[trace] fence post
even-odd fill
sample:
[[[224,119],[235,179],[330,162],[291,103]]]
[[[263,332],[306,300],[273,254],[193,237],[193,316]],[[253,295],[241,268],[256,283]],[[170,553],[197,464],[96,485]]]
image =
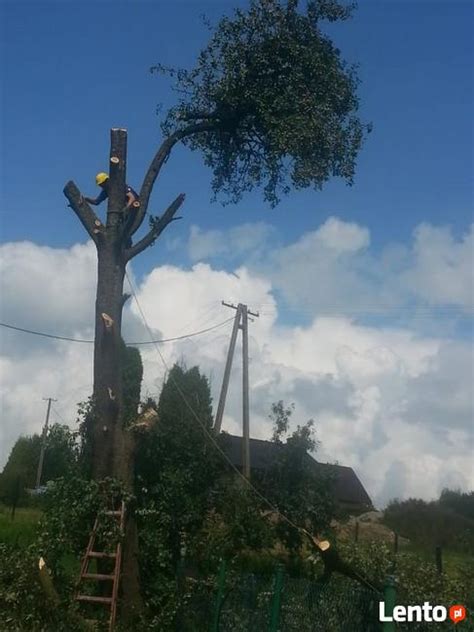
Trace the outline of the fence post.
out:
[[[223,600],[227,567],[227,563],[225,559],[222,559],[219,568],[218,576],[217,581],[217,591],[214,609],[214,615],[211,628],[211,632],[219,632],[219,624],[220,612]]]
[[[384,587],[384,594],[385,614],[392,616],[394,608],[396,604],[396,589],[395,578],[392,576],[387,576]],[[383,632],[395,632],[396,629],[393,621],[388,622],[383,622]]]
[[[284,572],[284,567],[282,564],[278,564],[276,570],[274,581],[274,588],[272,597],[271,608],[270,628],[269,632],[278,632],[280,618],[281,598],[281,594],[283,586]]]

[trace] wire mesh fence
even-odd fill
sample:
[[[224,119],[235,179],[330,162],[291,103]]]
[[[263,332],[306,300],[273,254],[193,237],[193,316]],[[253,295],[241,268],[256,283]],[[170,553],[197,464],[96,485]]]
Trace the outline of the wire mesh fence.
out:
[[[323,584],[314,579],[289,577],[280,566],[273,575],[228,572],[222,566],[214,585],[195,583],[182,605],[181,614],[179,618],[180,631],[207,632],[380,632],[382,628],[378,620],[378,609],[379,595],[344,577],[332,577],[330,581]]]
[[[377,612],[379,596],[356,583],[343,577],[333,577],[328,583],[322,584],[316,581],[303,578],[286,578],[282,594],[279,622],[281,632],[344,632],[354,631],[375,632],[381,629],[378,620]]]

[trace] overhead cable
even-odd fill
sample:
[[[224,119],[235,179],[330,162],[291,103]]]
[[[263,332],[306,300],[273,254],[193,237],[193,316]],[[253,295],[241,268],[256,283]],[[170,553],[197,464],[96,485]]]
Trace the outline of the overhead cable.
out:
[[[125,344],[129,346],[134,346],[165,343],[189,338],[209,332],[223,326],[234,319],[231,317],[215,325],[192,333],[170,338],[156,340],[135,342],[126,342]],[[5,323],[0,323],[0,326],[20,332],[44,337],[54,339],[79,343],[93,344],[95,340],[88,340],[50,334],[19,327]]]

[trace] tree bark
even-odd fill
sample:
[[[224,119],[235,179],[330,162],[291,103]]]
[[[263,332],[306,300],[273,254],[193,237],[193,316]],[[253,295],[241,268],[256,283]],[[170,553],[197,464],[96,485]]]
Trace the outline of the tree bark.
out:
[[[133,493],[134,479],[135,440],[132,432],[124,427],[124,416],[122,370],[122,342],[121,332],[122,310],[128,295],[123,293],[123,284],[127,262],[151,245],[175,218],[175,214],[184,200],[184,194],[179,195],[143,239],[134,245],[130,245],[131,237],[142,223],[152,188],[162,165],[175,143],[190,134],[204,131],[211,126],[200,124],[176,133],[164,142],[151,164],[142,187],[144,203],[139,209],[133,226],[127,226],[125,203],[127,134],[125,129],[111,129],[111,136],[107,217],[105,224],[100,221],[73,182],[68,182],[64,189],[69,204],[96,245],[98,254],[98,275],[95,311],[94,378],[93,396],[94,412],[90,429],[92,477],[98,481],[110,476],[121,480],[129,492]],[[143,607],[140,591],[138,552],[138,532],[134,514],[134,507],[128,507],[126,519],[121,585],[125,612],[129,618]]]
[[[125,194],[126,156],[126,130],[112,129],[111,134],[109,189],[106,229],[98,241],[98,279],[95,316],[94,375],[93,399],[96,411],[92,431],[92,474],[97,481],[111,475],[126,481],[130,476],[117,465],[123,454],[117,454],[117,447],[121,453],[121,444],[123,404],[122,400],[121,331],[123,284],[125,269],[121,232]]]

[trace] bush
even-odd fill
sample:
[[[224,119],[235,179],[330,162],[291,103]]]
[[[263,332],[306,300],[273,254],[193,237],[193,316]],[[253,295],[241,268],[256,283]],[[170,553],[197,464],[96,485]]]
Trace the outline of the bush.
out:
[[[9,632],[23,631],[28,632],[70,632],[84,630],[84,626],[80,621],[74,609],[68,606],[58,606],[47,599],[39,581],[38,566],[39,558],[37,546],[32,545],[26,549],[20,549],[0,543],[0,558],[2,562],[0,566],[0,620]],[[63,593],[71,590],[71,586],[64,583],[57,583]]]
[[[466,516],[470,510],[465,506],[457,507],[456,498],[445,491],[441,497],[440,501],[426,502],[419,499],[410,499],[402,502],[395,500],[390,503],[384,513],[384,521],[390,528],[420,547],[433,549],[438,545],[473,555],[474,551],[474,520]],[[464,515],[458,511],[464,511]]]

